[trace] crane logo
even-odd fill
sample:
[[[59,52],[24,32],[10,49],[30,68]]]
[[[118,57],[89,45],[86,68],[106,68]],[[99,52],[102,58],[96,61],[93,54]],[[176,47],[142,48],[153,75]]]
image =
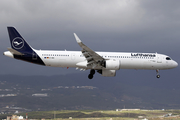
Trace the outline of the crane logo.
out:
[[[24,40],[22,38],[18,37],[17,37],[13,39],[12,42],[12,46],[16,49],[21,49],[24,45]]]

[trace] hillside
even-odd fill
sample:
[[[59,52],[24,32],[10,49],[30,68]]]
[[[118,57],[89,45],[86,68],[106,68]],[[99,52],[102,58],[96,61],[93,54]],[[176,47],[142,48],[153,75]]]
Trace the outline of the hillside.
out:
[[[111,78],[107,77],[102,77],[98,75],[95,76],[96,78],[92,80],[87,80],[87,74],[67,74],[69,75],[47,76],[27,76],[5,75],[0,75],[0,107],[7,111],[11,108],[15,107],[19,107],[28,111],[35,110],[66,110],[99,109],[104,109],[106,110],[120,108],[129,108],[152,109],[180,109],[180,90],[179,85],[177,80],[170,79],[165,81],[153,79],[151,80],[147,80],[133,77],[133,75],[124,77],[122,74],[121,79],[118,77]],[[18,110],[21,111],[21,109]]]

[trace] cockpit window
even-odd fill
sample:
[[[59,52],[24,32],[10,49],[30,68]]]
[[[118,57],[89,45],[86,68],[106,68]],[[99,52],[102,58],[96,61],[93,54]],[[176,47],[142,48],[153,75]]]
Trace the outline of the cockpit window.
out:
[[[171,60],[171,58],[170,57],[166,57],[166,60]]]

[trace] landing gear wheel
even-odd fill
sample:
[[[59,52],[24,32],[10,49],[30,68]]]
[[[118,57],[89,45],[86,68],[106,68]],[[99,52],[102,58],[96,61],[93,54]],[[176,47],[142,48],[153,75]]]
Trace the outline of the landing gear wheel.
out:
[[[94,75],[95,74],[95,70],[93,69],[91,69],[90,72],[90,74]]]
[[[88,77],[90,79],[94,78],[93,77],[93,74],[89,74]]]
[[[157,69],[156,72],[157,75],[155,76],[158,78],[160,78],[159,71],[159,69]]]
[[[160,78],[160,75],[155,76],[158,78]]]
[[[95,74],[95,70],[93,68],[92,70],[91,68],[90,73],[88,76],[89,79],[92,79],[94,74]]]

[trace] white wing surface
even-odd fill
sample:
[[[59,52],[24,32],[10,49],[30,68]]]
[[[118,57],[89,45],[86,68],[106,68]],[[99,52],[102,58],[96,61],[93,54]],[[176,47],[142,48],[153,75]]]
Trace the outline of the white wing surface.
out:
[[[92,67],[93,69],[96,68],[100,68],[98,67],[103,68],[104,66],[104,61],[106,60],[94,51],[92,50],[84,44],[82,42],[76,34],[74,33],[75,38],[77,42],[82,49],[81,53],[82,51],[82,53],[85,57],[87,61],[87,66]]]

